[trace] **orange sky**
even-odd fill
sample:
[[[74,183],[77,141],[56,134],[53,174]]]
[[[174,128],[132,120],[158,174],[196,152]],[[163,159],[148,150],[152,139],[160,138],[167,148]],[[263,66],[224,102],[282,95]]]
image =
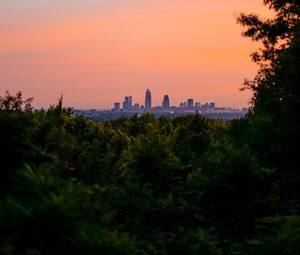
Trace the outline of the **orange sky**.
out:
[[[57,1],[25,0],[0,0],[0,92],[3,96],[5,89],[13,92],[22,90],[25,96],[34,96],[35,107],[46,106],[55,103],[62,93],[65,105],[80,108],[103,108],[112,107],[114,101],[122,101],[124,96],[133,95],[133,102],[144,103],[145,90],[149,87],[152,92],[153,104],[160,105],[164,94],[168,94],[172,105],[177,105],[188,98],[201,102],[215,101],[217,105],[238,107],[247,106],[251,93],[239,91],[244,78],[252,78],[258,67],[250,61],[249,54],[259,46],[240,36],[242,29],[235,21],[235,16],[240,12],[253,12],[265,14],[267,10],[262,4],[262,0],[217,0],[211,1],[187,0],[183,1],[167,0],[61,0]]]

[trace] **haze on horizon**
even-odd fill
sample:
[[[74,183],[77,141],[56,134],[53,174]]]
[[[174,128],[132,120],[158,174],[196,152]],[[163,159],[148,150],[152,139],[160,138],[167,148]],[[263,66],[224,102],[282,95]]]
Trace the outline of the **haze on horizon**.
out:
[[[25,96],[35,98],[34,103],[36,107],[46,107],[57,102],[58,97],[63,93],[65,105],[80,108],[110,108],[116,100],[121,102],[124,96],[132,95],[134,102],[144,103],[145,90],[149,87],[152,92],[153,105],[160,105],[164,94],[169,94],[173,106],[191,97],[196,101],[205,102],[215,101],[219,105],[241,107],[247,106],[251,93],[239,91],[244,78],[252,78],[258,67],[250,61],[249,55],[258,46],[249,40],[241,37],[242,27],[236,24],[234,16],[241,12],[266,14],[268,10],[263,7],[262,0],[217,0],[209,2],[190,0],[183,1],[159,0],[58,0],[47,1],[33,0],[0,0],[0,95],[8,90],[12,93],[21,90]]]

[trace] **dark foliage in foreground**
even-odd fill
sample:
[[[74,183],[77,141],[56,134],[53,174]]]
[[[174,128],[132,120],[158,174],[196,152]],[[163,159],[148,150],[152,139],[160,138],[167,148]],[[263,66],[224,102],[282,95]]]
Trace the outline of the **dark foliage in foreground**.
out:
[[[300,251],[298,246],[299,226],[299,201],[294,192],[290,174],[294,170],[291,166],[285,172],[273,162],[273,154],[279,142],[274,143],[271,133],[264,131],[270,124],[271,119],[251,116],[245,119],[232,122],[205,119],[198,115],[178,118],[156,118],[149,114],[105,122],[97,122],[74,116],[60,103],[46,111],[25,111],[21,109],[0,109],[0,135],[1,147],[0,254],[214,254],[269,254],[272,249],[274,254],[295,254]],[[293,179],[295,185],[299,185],[298,179]]]

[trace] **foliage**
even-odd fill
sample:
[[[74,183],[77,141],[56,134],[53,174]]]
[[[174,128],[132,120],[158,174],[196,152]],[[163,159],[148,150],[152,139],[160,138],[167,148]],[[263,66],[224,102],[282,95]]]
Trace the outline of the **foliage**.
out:
[[[294,0],[264,0],[264,4],[270,8],[274,13],[274,18],[264,19],[255,14],[246,14],[242,13],[237,19],[238,23],[248,28],[243,32],[243,36],[248,37],[255,41],[261,41],[263,45],[259,52],[255,52],[251,55],[253,60],[264,66],[266,62],[272,62],[277,59],[281,52],[292,44],[299,30],[300,6],[299,2]]]
[[[245,87],[253,90],[254,94],[252,101],[252,114],[249,118],[255,122],[258,120],[265,120],[265,126],[260,125],[260,132],[255,139],[253,144],[261,141],[262,146],[259,150],[265,161],[273,167],[278,167],[278,178],[280,179],[281,195],[288,199],[297,200],[296,208],[299,208],[299,200],[300,194],[298,188],[300,184],[299,164],[300,164],[297,154],[300,138],[299,133],[300,123],[299,119],[300,97],[299,81],[300,59],[300,36],[299,32],[300,18],[300,6],[299,1],[279,0],[265,0],[264,2],[270,9],[274,11],[274,18],[264,20],[253,14],[248,15],[242,14],[238,19],[239,23],[248,28],[243,35],[263,43],[263,47],[260,53],[254,53],[253,57],[254,61],[260,63],[260,69],[254,80],[245,82]],[[243,136],[249,140],[248,134],[246,131]],[[251,128],[247,127],[248,131],[252,132]],[[250,126],[255,129],[257,125]]]
[[[23,100],[22,96],[22,92],[20,91],[16,93],[16,96],[11,95],[8,90],[6,93],[5,97],[0,97],[0,110],[3,111],[19,111],[23,110],[27,111],[31,111],[33,108],[31,104],[33,100],[33,98],[29,98],[25,100]]]
[[[66,180],[58,178],[51,166],[44,165],[34,170],[27,166],[19,171],[15,177],[17,195],[13,197],[9,196],[2,200],[0,204],[1,254],[81,254],[85,253],[92,254],[133,254],[132,246],[132,242],[126,234],[119,233],[109,225],[109,221],[110,217],[109,213],[104,211],[102,204],[97,201],[97,198],[101,192],[100,187],[87,187],[79,183],[75,183],[70,180]]]
[[[230,122],[204,119],[199,115],[176,118],[157,118],[150,114],[106,122],[96,122],[80,117],[73,116],[69,110],[63,108],[61,99],[57,105],[50,107],[48,111],[4,110],[0,112],[1,144],[2,151],[1,186],[0,215],[0,253],[5,254],[145,254],[248,254],[261,253],[282,237],[285,243],[290,241],[283,236],[258,231],[267,218],[278,217],[288,219],[296,210],[294,197],[286,193],[282,197],[283,181],[286,177],[278,172],[269,147],[276,149],[273,139],[275,133],[264,131],[272,125],[272,119],[264,117],[251,117]],[[285,225],[277,226],[289,238],[289,231],[294,231],[290,221],[283,221]]]

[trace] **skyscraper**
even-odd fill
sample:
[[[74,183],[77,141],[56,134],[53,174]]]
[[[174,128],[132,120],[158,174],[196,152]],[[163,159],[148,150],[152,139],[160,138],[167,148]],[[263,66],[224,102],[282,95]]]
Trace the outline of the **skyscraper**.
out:
[[[125,100],[123,103],[123,109],[129,111],[132,109],[132,96],[128,96],[128,98],[126,95]]]
[[[215,102],[211,102],[209,106],[210,108],[214,109],[215,107]]]
[[[168,95],[165,95],[163,99],[162,106],[163,109],[168,109],[170,107],[170,103]]]
[[[146,112],[150,112],[151,110],[151,90],[150,92],[149,87],[146,92],[145,103],[145,110]]]
[[[113,111],[115,112],[119,112],[120,110],[120,103],[119,102],[115,102],[114,105]]]
[[[188,101],[188,108],[191,108],[189,109],[193,108],[194,104],[194,103],[193,99],[188,99],[187,103]]]

